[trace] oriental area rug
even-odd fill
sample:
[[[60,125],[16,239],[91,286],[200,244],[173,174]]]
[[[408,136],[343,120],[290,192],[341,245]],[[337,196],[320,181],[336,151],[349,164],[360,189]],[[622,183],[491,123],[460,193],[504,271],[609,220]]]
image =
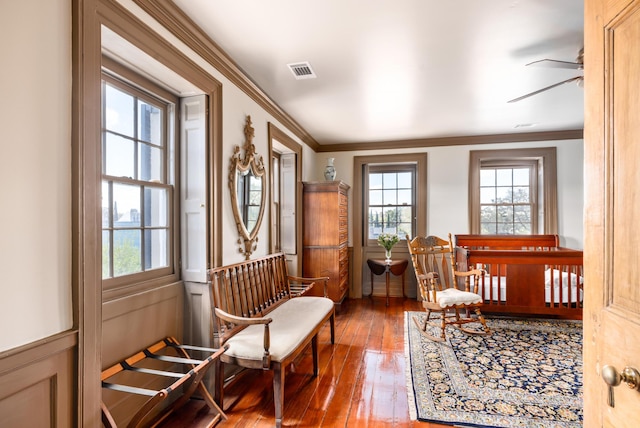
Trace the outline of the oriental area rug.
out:
[[[486,318],[491,331],[491,335],[468,335],[452,327],[447,327],[447,341],[435,343],[423,335],[412,318],[417,317],[419,324],[424,320],[426,312],[405,312],[405,344],[408,400],[411,419],[460,426],[485,427],[581,427],[583,415],[582,354],[582,321],[574,321],[498,318]],[[429,333],[439,336],[438,320],[432,320],[434,330]]]

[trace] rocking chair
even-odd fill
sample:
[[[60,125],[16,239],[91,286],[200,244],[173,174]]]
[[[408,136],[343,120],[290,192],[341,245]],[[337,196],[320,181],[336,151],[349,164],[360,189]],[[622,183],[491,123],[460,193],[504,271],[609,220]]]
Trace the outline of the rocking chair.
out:
[[[406,238],[420,292],[427,315],[421,325],[418,317],[414,317],[414,321],[424,335],[428,338],[435,341],[442,341],[446,340],[445,330],[447,325],[452,325],[469,334],[488,334],[490,331],[480,310],[482,303],[482,298],[478,293],[478,286],[481,276],[485,274],[481,268],[465,272],[457,271],[451,233],[448,241],[435,236],[417,237],[412,240],[407,234]],[[440,338],[429,333],[428,326],[432,312],[440,312]],[[470,323],[481,323],[481,329],[469,329],[462,326]],[[472,309],[476,317],[471,316]]]

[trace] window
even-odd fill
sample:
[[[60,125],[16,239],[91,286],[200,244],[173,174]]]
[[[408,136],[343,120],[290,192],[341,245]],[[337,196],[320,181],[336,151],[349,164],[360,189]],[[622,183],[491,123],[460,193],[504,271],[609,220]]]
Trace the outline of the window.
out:
[[[389,233],[396,234],[402,239],[405,235],[414,236],[416,215],[415,208],[415,179],[416,169],[415,165],[369,165],[366,182],[368,202],[367,207],[367,235],[369,240],[376,240],[381,233]]]
[[[171,182],[174,173],[170,167],[169,134],[170,122],[173,118],[173,106],[150,94],[103,73],[102,90],[102,275],[105,285],[148,279],[173,272],[173,252],[174,186]]]
[[[488,166],[488,163],[482,163],[480,171],[480,233],[485,234],[527,235],[537,230],[536,191],[537,163],[531,161],[530,165],[512,166]]]
[[[555,148],[544,148],[540,149],[528,149],[477,151],[471,151],[470,197],[471,233],[490,234],[524,234],[557,233],[556,173],[555,168]]]

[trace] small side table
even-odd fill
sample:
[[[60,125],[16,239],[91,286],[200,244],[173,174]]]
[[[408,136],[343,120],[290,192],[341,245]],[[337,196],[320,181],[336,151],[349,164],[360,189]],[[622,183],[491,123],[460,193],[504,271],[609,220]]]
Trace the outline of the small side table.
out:
[[[368,295],[371,296],[373,292],[373,275],[379,275],[386,274],[386,305],[389,306],[390,272],[396,276],[402,276],[402,289],[403,297],[406,297],[405,290],[405,271],[408,265],[408,259],[391,260],[390,263],[383,259],[368,259],[367,262],[371,272],[371,293]]]

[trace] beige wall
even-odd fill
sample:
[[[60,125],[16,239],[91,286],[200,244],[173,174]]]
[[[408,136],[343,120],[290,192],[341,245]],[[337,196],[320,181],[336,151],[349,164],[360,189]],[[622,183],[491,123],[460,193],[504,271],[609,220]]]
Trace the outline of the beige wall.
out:
[[[320,153],[316,154],[312,179],[321,180],[327,157],[335,157],[334,165],[337,171],[337,178],[352,185],[354,180],[353,156],[390,154],[419,153],[428,153],[428,177],[427,220],[426,229],[429,234],[446,237],[448,233],[469,233],[468,194],[469,151],[474,150],[482,150],[539,147],[557,147],[558,191],[558,220],[561,245],[577,249],[583,249],[583,140],[565,140],[521,143],[485,144],[479,145],[436,147],[420,149],[405,149]],[[350,234],[349,245],[353,246],[353,225],[349,224]],[[355,196],[350,197],[350,211]]]
[[[0,252],[0,351],[16,347],[72,328],[71,274],[71,0],[23,0],[2,2],[0,17],[0,56],[2,63],[0,70],[0,127],[2,134],[0,145]]]

